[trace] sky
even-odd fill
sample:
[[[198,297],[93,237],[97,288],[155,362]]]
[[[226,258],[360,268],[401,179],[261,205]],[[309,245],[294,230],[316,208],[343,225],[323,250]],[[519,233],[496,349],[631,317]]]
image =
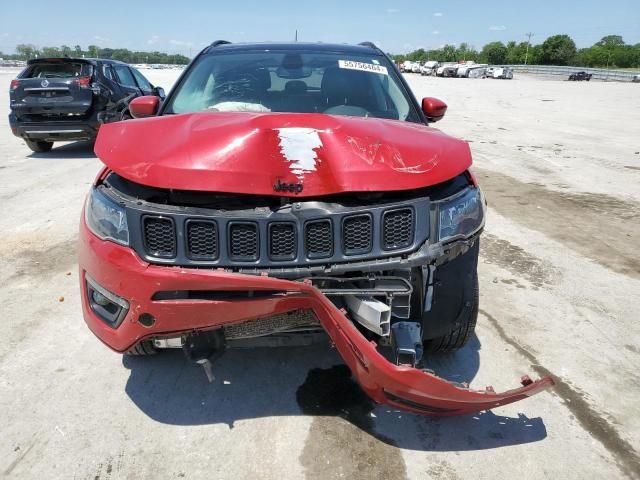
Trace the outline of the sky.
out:
[[[527,32],[533,32],[532,43],[540,43],[548,36],[560,33],[570,34],[579,48],[589,46],[608,34],[621,34],[628,44],[640,43],[640,0],[413,0],[387,1],[365,0],[318,0],[311,3],[289,0],[254,1],[158,0],[151,2],[113,0],[92,2],[27,0],[23,1],[1,1],[0,9],[0,51],[11,53],[17,43],[31,43],[37,46],[87,45],[135,50],[153,50],[191,55],[218,38],[237,42],[293,40],[297,28],[299,41],[316,41],[342,43],[354,43],[371,40],[390,53],[403,53],[420,48],[437,48],[446,43],[455,44],[466,42],[479,49],[490,41],[525,41]]]

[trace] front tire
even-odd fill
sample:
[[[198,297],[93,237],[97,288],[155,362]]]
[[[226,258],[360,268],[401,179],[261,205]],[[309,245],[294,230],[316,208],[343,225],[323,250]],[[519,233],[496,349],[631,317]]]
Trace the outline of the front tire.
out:
[[[125,353],[125,355],[130,356],[147,356],[155,355],[159,352],[155,347],[152,342],[147,340],[148,341],[143,341],[138,343]]]
[[[34,152],[37,153],[45,153],[51,150],[53,146],[53,142],[41,141],[34,141],[26,139],[25,140],[26,145]]]
[[[424,351],[431,353],[445,353],[452,352],[461,348],[465,345],[474,334],[477,321],[479,306],[479,285],[477,273],[475,273],[472,285],[471,300],[471,306],[466,312],[460,323],[459,327],[445,335],[424,341]]]

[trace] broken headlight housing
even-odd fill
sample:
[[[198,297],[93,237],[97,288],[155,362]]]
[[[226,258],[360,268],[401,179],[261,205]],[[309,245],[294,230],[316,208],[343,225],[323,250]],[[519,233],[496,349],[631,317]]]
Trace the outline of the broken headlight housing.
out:
[[[465,238],[479,231],[484,226],[484,200],[479,188],[473,187],[468,189],[452,198],[439,203],[439,217],[438,238],[440,242],[453,240],[459,238]]]
[[[129,245],[129,234],[126,213],[124,209],[116,203],[110,200],[95,188],[92,188],[87,200],[85,211],[86,224],[93,233],[103,240],[110,240],[123,245]]]

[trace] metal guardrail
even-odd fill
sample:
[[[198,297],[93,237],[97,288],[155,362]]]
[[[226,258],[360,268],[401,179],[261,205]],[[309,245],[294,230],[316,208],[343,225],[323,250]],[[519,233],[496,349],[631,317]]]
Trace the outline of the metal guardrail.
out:
[[[514,70],[514,72],[542,75],[547,75],[564,76],[567,78],[572,73],[583,71],[592,74],[593,79],[609,81],[615,81],[632,82],[634,75],[640,74],[640,71],[633,72],[607,69],[564,66],[530,65],[506,65]]]

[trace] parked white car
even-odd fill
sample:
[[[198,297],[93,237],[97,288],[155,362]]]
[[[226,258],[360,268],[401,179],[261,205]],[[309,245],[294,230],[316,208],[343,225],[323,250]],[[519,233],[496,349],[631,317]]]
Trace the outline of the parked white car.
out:
[[[486,76],[486,72],[487,68],[485,64],[484,66],[476,66],[472,68],[469,69],[467,77],[470,78],[485,78]]]
[[[420,71],[421,75],[434,75],[439,65],[439,61],[427,61],[421,66],[421,70]]]
[[[492,73],[492,77],[496,79],[513,79],[513,71],[511,68],[503,67],[495,67]]]
[[[459,67],[458,68],[456,72],[456,76],[461,78],[465,78],[469,75],[468,74],[470,67],[471,66],[463,65]]]

